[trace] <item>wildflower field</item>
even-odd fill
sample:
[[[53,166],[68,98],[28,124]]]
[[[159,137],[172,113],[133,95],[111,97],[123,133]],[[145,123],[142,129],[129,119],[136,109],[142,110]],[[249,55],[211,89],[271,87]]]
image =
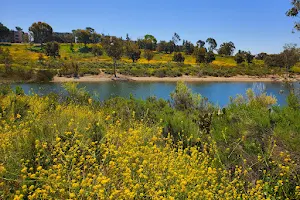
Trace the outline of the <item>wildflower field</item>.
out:
[[[226,109],[221,110],[211,104],[204,98],[191,92],[181,81],[171,96],[171,102],[151,97],[146,100],[115,98],[100,102],[96,101],[82,88],[78,88],[75,83],[68,83],[64,85],[68,95],[63,97],[55,94],[41,97],[36,95],[26,96],[20,87],[13,91],[7,86],[2,85],[0,89],[0,199],[296,199],[300,198],[299,162],[300,106],[298,97],[293,94],[288,97],[288,106],[284,107],[271,106],[277,101],[273,97],[263,94],[256,95],[250,89],[245,97],[237,96]]]

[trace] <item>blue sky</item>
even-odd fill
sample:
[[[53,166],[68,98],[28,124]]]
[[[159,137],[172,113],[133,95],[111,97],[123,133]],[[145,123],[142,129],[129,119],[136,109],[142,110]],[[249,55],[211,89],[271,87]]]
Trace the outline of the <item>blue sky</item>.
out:
[[[184,1],[174,0],[153,0],[149,1],[137,0],[93,0],[79,1],[75,0],[71,1],[61,0],[44,1],[22,0],[14,0],[10,1],[1,1],[1,7],[0,22],[12,29],[17,25],[27,31],[29,26],[36,21],[43,21],[49,23],[56,32],[69,32],[73,29],[82,28],[89,26],[94,28],[97,32],[125,37],[127,32],[131,38],[135,39],[149,33],[153,35],[159,40],[170,40],[174,32],[178,33],[182,39],[187,39],[195,43],[198,39],[205,40],[209,37],[215,38],[219,44],[226,41],[233,41],[238,49],[246,50],[255,53],[263,52],[272,53],[277,53],[281,51],[284,44],[289,43],[299,43],[300,32],[292,34],[292,30],[294,23],[294,19],[285,16],[285,12],[291,7],[289,0],[188,0]]]

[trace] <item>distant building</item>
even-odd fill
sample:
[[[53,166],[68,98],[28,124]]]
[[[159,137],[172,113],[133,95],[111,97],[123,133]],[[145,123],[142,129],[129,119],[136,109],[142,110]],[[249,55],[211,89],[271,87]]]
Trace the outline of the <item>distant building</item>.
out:
[[[30,42],[29,34],[22,31],[11,31],[11,42],[14,43],[26,43]]]
[[[11,42],[16,43],[22,43],[23,41],[23,32],[21,31],[12,31],[13,37],[13,41]]]

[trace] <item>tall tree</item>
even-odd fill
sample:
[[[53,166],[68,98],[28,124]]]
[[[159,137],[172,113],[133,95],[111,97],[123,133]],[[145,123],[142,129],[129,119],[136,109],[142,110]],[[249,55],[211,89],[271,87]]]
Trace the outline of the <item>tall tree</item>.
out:
[[[196,44],[197,44],[197,47],[202,48],[205,46],[205,42],[201,40],[198,40]]]
[[[185,54],[189,55],[193,54],[195,46],[194,48],[194,46],[192,42],[185,40],[183,40],[183,42],[182,46],[183,50],[185,53]]]
[[[206,56],[206,48],[201,47],[203,48],[196,47],[194,50],[193,54],[196,59],[196,62],[199,63],[203,63],[207,60],[205,60]]]
[[[284,68],[285,66],[287,72],[288,72],[290,68],[296,64],[296,63],[300,61],[300,52],[298,48],[295,48],[298,46],[295,44],[287,44],[284,46],[284,50],[281,54],[283,59],[284,64]]]
[[[181,40],[180,36],[175,32],[172,38],[173,43],[174,45],[174,49],[176,52],[179,51],[178,44],[178,42],[182,41]]]
[[[156,49],[157,41],[157,39],[152,35],[148,34],[146,35],[145,35],[143,39],[138,39],[137,43],[138,43],[140,49],[156,50],[154,49]]]
[[[164,41],[160,41],[157,46],[157,51],[159,52],[163,52],[167,53],[168,51],[168,46],[167,42],[163,40]]]
[[[228,43],[224,42],[226,43],[221,44],[219,49],[218,52],[220,55],[225,55],[229,56],[232,55],[235,49],[235,46],[233,42],[226,42]]]
[[[116,62],[121,59],[121,58],[123,54],[123,42],[121,38],[113,37],[115,36],[108,37],[110,36],[107,36],[103,38],[103,45],[106,52],[108,56],[112,58],[114,63],[114,76],[117,77],[116,72]]]
[[[86,47],[87,44],[90,43],[91,32],[89,30],[77,29],[75,32],[75,36],[77,37],[77,41],[80,43],[84,43],[85,47]]]
[[[208,38],[206,41],[209,45],[209,49],[208,47],[209,51],[212,51],[216,49],[217,45],[217,44],[216,40],[212,38]]]
[[[10,30],[5,26],[1,23],[0,24],[0,40],[4,40],[9,36],[10,32]]]
[[[34,38],[34,42],[42,44],[41,45],[42,48],[43,42],[45,42],[51,38],[53,31],[52,27],[48,24],[44,22],[35,22],[29,27],[29,31],[32,32]]]

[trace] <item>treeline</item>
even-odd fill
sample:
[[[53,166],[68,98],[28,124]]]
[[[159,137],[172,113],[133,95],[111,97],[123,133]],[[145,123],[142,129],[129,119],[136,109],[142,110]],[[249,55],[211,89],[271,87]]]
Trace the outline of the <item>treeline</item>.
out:
[[[172,61],[179,63],[184,63],[186,55],[193,55],[197,63],[211,63],[216,59],[215,55],[216,53],[222,56],[233,56],[237,64],[243,66],[243,63],[251,64],[254,59],[260,60],[264,60],[265,65],[269,67],[275,67],[286,68],[287,71],[298,62],[300,58],[299,49],[294,45],[287,45],[284,47],[284,51],[279,54],[273,54],[269,55],[265,53],[261,53],[257,55],[253,55],[250,51],[244,51],[240,50],[234,55],[236,48],[235,44],[232,42],[225,42],[218,46],[217,41],[213,38],[208,38],[205,40],[199,40],[194,44],[188,40],[182,39],[178,33],[174,33],[168,42],[164,40],[159,41],[152,35],[148,34],[143,37],[136,40],[131,39],[127,33],[125,40],[121,37],[111,36],[97,33],[94,28],[88,27],[81,29],[72,30],[72,33],[59,33],[53,32],[53,28],[48,24],[44,22],[35,22],[28,28],[33,38],[33,43],[39,43],[45,54],[54,58],[60,57],[59,48],[59,43],[70,43],[70,51],[75,53],[74,43],[83,43],[84,47],[79,49],[79,52],[84,53],[91,53],[95,56],[100,56],[106,53],[115,63],[124,56],[128,57],[133,62],[137,62],[141,57],[143,51],[143,57],[149,61],[153,59],[156,52],[168,54],[172,54],[173,56]],[[7,37],[7,32],[9,29],[2,24],[0,24],[0,28],[1,32],[0,37],[0,41]],[[9,52],[5,54],[9,55]]]

